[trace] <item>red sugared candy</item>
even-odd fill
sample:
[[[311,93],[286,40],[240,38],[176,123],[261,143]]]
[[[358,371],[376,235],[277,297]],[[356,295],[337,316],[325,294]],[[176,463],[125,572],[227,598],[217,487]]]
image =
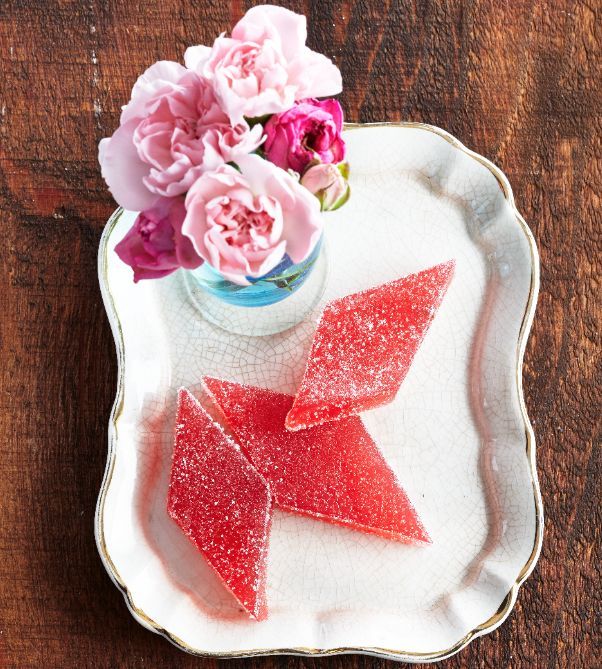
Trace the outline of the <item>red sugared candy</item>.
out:
[[[268,482],[276,505],[280,508],[403,542],[431,542],[401,486],[359,418],[354,416],[298,432],[291,432],[285,429],[285,418],[293,403],[292,396],[205,376],[204,383],[248,458]]]
[[[298,430],[338,419],[386,404],[393,400],[433,319],[451,280],[456,262],[452,260],[426,270],[386,284],[332,301],[324,309],[315,333],[305,373],[292,407],[286,418],[286,427],[290,430]]]
[[[271,517],[271,494],[267,483],[241,452],[237,445],[207,413],[193,396],[186,389],[179,389],[176,435],[168,497],[168,512],[216,572],[225,585],[249,614],[258,621],[267,617],[265,586],[268,540]]]

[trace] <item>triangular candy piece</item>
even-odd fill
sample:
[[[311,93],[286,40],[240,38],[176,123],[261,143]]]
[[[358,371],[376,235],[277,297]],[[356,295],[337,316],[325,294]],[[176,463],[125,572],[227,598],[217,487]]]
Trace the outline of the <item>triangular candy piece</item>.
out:
[[[236,444],[208,414],[194,397],[186,389],[179,389],[175,445],[168,496],[168,512],[209,563],[229,590],[250,616],[259,621],[267,616],[266,595],[265,591],[268,538],[271,519],[271,495],[267,483],[245,457]]]
[[[431,323],[452,278],[455,265],[453,260],[386,284],[332,301],[324,309],[315,333],[304,376],[286,421],[288,430],[298,430],[338,419],[386,404],[393,400]]]
[[[237,438],[245,454],[269,483],[277,507],[402,542],[431,542],[401,486],[359,418],[355,416],[298,432],[287,431],[283,422],[294,401],[291,396],[256,387],[205,377],[204,382],[206,388],[222,412],[228,426]]]

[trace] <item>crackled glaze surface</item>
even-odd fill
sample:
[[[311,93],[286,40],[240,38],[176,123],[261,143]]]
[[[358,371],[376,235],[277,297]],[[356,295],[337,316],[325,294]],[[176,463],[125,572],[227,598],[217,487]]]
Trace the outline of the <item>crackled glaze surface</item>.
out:
[[[166,632],[191,651],[228,654],[296,648],[325,650],[336,648],[372,649],[406,659],[427,660],[454,648],[516,596],[516,585],[532,567],[540,541],[538,497],[519,387],[521,337],[531,317],[535,251],[492,170],[447,139],[425,128],[396,126],[347,130],[353,196],[348,206],[327,216],[329,273],[321,300],[299,325],[281,334],[252,338],[228,333],[202,320],[188,296],[181,275],[134,285],[129,271],[111,251],[134,218],[129,212],[108,226],[100,257],[101,283],[120,354],[120,387],[110,434],[110,463],[100,499],[97,532],[101,552],[111,574],[127,591],[141,621]],[[365,424],[413,502],[432,539],[432,547],[407,546],[284,513],[275,512],[268,568],[269,619],[262,623],[249,622],[165,512],[177,387],[186,385],[202,399],[201,377],[208,374],[293,394],[300,381],[318,315],[325,302],[423,269],[455,257],[455,278],[394,403],[364,414]]]

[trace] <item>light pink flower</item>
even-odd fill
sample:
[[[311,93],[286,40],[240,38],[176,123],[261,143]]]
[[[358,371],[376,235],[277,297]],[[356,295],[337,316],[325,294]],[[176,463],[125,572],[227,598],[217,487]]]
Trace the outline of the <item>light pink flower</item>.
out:
[[[158,278],[168,275],[180,267],[192,269],[201,265],[203,261],[195,252],[190,239],[182,235],[182,225],[186,213],[183,198],[160,198],[153,208],[140,213],[133,225],[126,235],[115,247],[115,251],[121,260],[133,268],[135,282],[144,279]]]
[[[197,253],[226,278],[241,285],[250,283],[245,277],[260,277],[274,268],[287,253],[295,263],[301,262],[310,254],[321,235],[323,223],[318,200],[287,173],[256,155],[247,155],[237,160],[241,172],[226,164],[211,172],[205,173],[193,184],[186,197],[187,214],[182,229],[183,234],[190,238]]]
[[[200,174],[255,150],[262,140],[262,130],[259,125],[251,130],[243,119],[234,126],[220,107],[210,84],[197,74],[174,62],[160,61],[148,69],[138,80],[133,89],[131,102],[123,109],[120,126],[111,138],[102,139],[99,146],[99,159],[104,177],[116,201],[126,209],[141,210],[151,207],[159,196],[172,197],[185,193]]]
[[[265,125],[266,140],[263,148],[268,159],[283,169],[292,169],[301,174],[310,162],[317,160],[323,163],[341,162],[345,155],[345,144],[341,136],[343,121],[343,113],[339,101],[332,99],[321,100],[309,99],[300,102],[287,111],[273,115]]]
[[[301,179],[301,184],[317,197],[320,202],[322,210],[324,211],[337,209],[345,203],[349,196],[349,186],[345,175],[348,169],[347,165],[337,166],[331,163],[322,164],[311,166],[305,173]]]
[[[201,46],[191,47],[186,51],[185,60],[187,67],[196,70],[212,81],[217,96],[233,123],[239,123],[244,117],[251,118],[279,112],[290,108],[296,100],[311,97],[324,97],[334,95],[342,91],[341,73],[330,59],[309,49],[305,44],[307,36],[306,18],[284,8],[268,5],[260,5],[250,9],[233,29],[231,39],[222,35],[216,39],[212,48]]]

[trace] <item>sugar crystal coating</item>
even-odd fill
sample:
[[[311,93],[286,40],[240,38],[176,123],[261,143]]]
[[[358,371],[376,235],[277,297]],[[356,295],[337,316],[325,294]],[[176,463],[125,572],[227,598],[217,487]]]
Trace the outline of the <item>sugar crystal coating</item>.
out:
[[[265,587],[269,528],[271,521],[271,495],[267,483],[245,457],[236,444],[208,414],[194,397],[185,389],[179,389],[175,444],[168,497],[168,512],[216,572],[225,585],[252,618],[259,620],[267,618],[267,609]]]
[[[408,498],[359,417],[354,416],[298,432],[291,432],[285,429],[285,418],[292,405],[293,397],[266,389],[243,385],[206,376],[203,381],[248,458],[269,483],[277,507],[402,542],[431,542]]]
[[[291,410],[286,419],[286,427],[290,430],[298,430],[338,419],[389,403],[394,399],[411,365],[415,355],[441,303],[453,275],[456,262],[452,260],[407,277],[330,302],[323,311],[314,336],[305,372]]]

